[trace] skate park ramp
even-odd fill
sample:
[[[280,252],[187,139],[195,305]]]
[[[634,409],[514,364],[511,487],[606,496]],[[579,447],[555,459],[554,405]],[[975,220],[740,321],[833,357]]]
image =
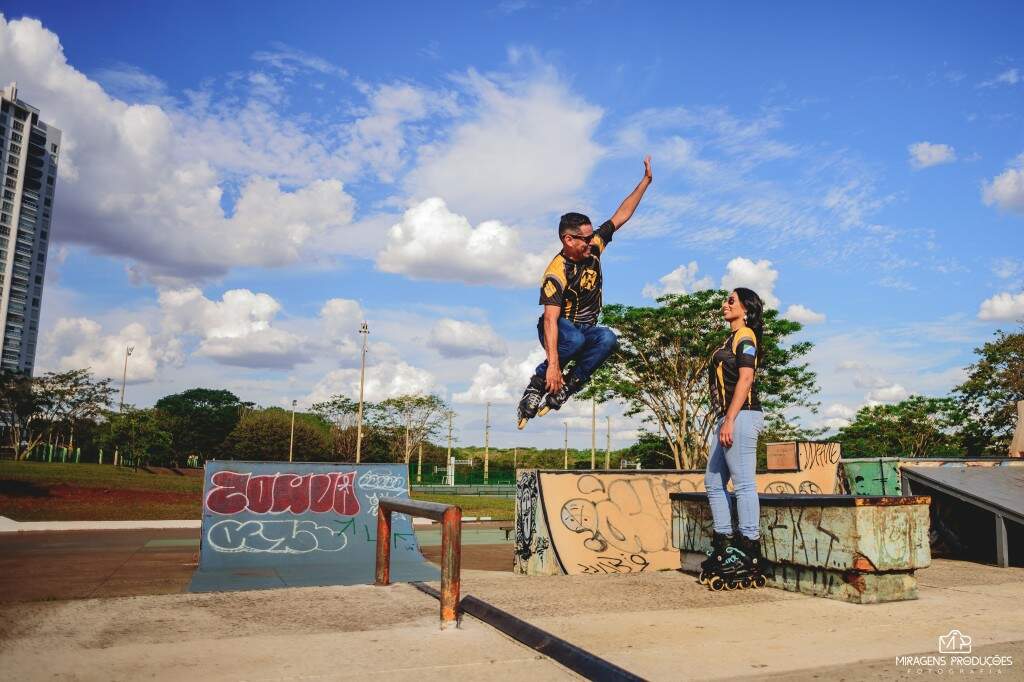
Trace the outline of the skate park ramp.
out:
[[[672,546],[670,493],[704,491],[704,471],[655,470],[579,471],[519,469],[517,479],[514,572],[531,575],[597,575],[679,569],[679,552]],[[809,444],[795,469],[757,472],[758,492],[782,494],[833,494],[836,490],[840,449],[837,443]]]
[[[934,543],[947,554],[960,555],[984,561],[993,561],[999,566],[1024,565],[1024,466],[945,466],[941,467],[909,465],[902,466],[903,481],[908,493],[918,495],[926,494],[932,497],[931,514]]]
[[[373,584],[375,575],[377,508],[379,497],[408,497],[407,469],[399,464],[352,464],[212,461],[205,467],[199,565],[189,585],[189,592],[203,592],[331,585]],[[395,513],[392,517],[391,577],[396,582],[439,579],[439,570],[425,561],[419,549],[409,516]]]

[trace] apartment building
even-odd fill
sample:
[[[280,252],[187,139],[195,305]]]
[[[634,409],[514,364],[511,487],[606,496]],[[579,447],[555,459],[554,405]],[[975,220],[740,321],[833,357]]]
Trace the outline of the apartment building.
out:
[[[60,130],[43,122],[37,109],[18,98],[17,84],[11,82],[0,94],[0,176],[3,180],[0,208],[0,320],[2,324],[2,346],[0,350],[0,368],[32,375],[35,359],[41,306],[61,138]]]

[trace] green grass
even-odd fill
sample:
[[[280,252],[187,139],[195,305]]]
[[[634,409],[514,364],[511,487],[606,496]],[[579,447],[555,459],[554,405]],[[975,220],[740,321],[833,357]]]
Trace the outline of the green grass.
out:
[[[496,520],[512,520],[514,513],[514,498],[479,495],[466,496],[448,495],[424,494],[412,493],[413,499],[435,502],[452,505],[457,505],[462,508],[463,516],[489,516]]]
[[[155,473],[97,464],[53,464],[49,463],[0,461],[0,481],[28,482],[42,491],[52,486],[63,485],[92,489],[95,494],[83,499],[80,494],[69,500],[57,497],[4,494],[0,488],[0,514],[19,521],[54,520],[138,520],[199,518],[203,477],[177,475],[166,471]],[[413,494],[415,499],[458,505],[463,509],[464,516],[489,516],[496,520],[513,519],[514,499],[479,495],[464,496]],[[114,491],[140,491],[130,501],[119,495],[104,495]],[[170,497],[161,494],[159,499],[147,499],[144,492],[171,493]]]
[[[145,490],[202,494],[202,477],[197,475],[189,476],[170,473],[166,470],[160,473],[152,473],[142,470],[137,472],[130,468],[116,467],[111,465],[0,461],[0,479],[6,480],[27,481],[47,485],[63,484],[95,488]]]

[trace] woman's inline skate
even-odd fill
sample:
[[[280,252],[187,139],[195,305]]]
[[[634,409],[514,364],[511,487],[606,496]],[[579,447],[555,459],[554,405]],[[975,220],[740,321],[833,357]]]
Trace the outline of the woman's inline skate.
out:
[[[767,581],[765,573],[766,563],[761,553],[759,540],[750,540],[739,534],[735,546],[727,546],[722,560],[713,562],[707,569],[702,570],[703,581],[711,590],[715,591],[765,587]]]

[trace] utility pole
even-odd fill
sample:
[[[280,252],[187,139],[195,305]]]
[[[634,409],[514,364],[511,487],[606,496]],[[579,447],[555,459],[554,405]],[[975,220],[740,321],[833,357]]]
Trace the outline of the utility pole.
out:
[[[364,385],[365,367],[365,359],[367,351],[368,325],[365,321],[362,322],[359,330],[359,334],[363,335],[363,341],[361,355],[360,384],[357,423],[357,441],[356,456],[355,460],[357,464],[361,461],[362,426],[363,418]]]
[[[446,463],[451,460],[452,442],[452,421],[454,413],[453,411],[449,410],[448,415],[448,429],[447,456]]]
[[[567,452],[568,440],[568,423],[566,420],[564,423],[565,430],[564,449],[564,460],[563,469],[568,470],[568,456]]]
[[[423,450],[423,445],[421,441],[418,450],[418,456],[417,479],[417,484],[420,484],[422,481],[422,472]]]
[[[486,405],[485,432],[485,450],[483,474],[484,485],[488,485],[489,479],[489,438],[490,422],[489,420],[490,404],[489,400]]]
[[[607,433],[606,450],[605,465],[605,469],[610,469],[610,456],[611,434],[611,423],[610,416],[607,416]]]
[[[592,400],[592,445],[591,470],[596,469],[596,400]]]
[[[132,353],[134,349],[134,346],[126,346],[126,350],[122,382],[122,386],[119,410],[119,412],[123,412],[123,408],[125,395],[126,381],[128,358]]]
[[[289,462],[293,462],[294,427],[295,425],[295,413],[297,402],[298,401],[293,399],[292,402],[291,429],[289,449]]]

